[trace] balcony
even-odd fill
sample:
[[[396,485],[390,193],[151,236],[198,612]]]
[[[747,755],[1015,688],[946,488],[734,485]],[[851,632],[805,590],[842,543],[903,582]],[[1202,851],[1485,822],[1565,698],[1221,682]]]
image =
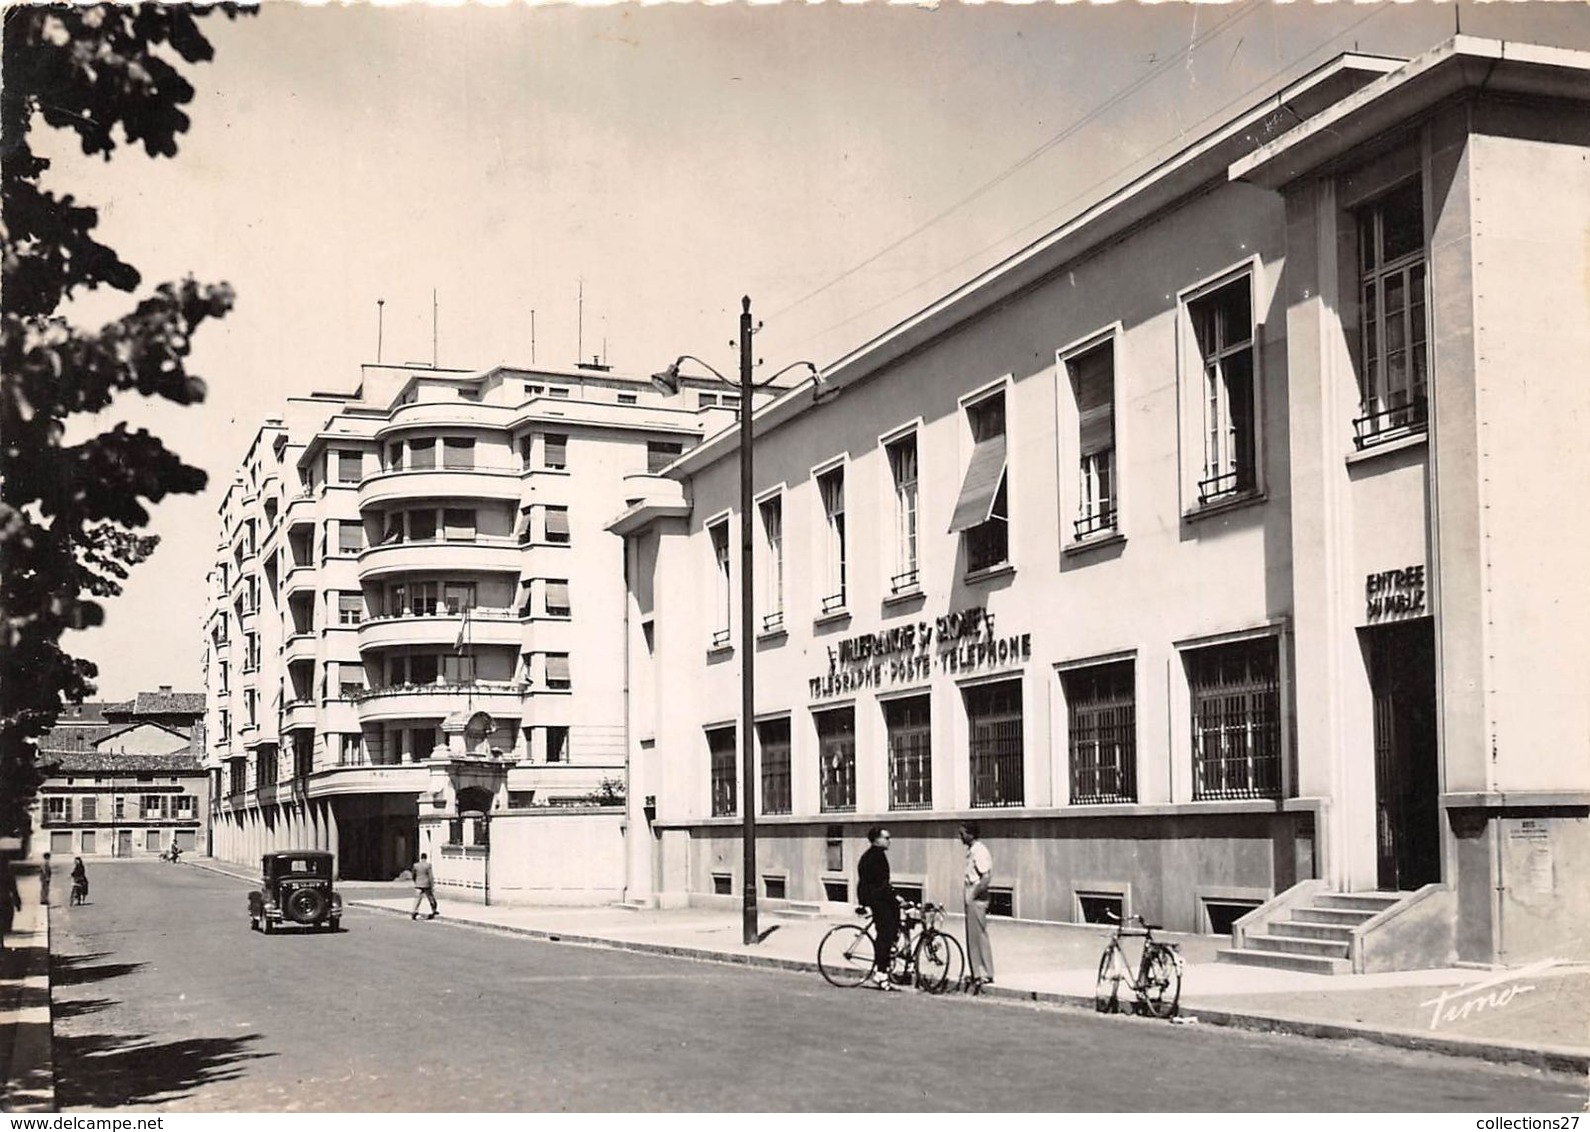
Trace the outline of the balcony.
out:
[[[454,399],[428,401],[413,401],[395,408],[388,421],[379,428],[375,435],[377,440],[383,442],[418,428],[437,427],[451,429],[470,426],[495,430],[507,428],[513,413],[505,406]]]
[[[288,528],[301,527],[313,528],[316,524],[315,499],[311,494],[301,493],[288,498],[281,525]]]
[[[433,499],[482,499],[518,502],[520,498],[519,472],[504,468],[449,469],[440,467],[419,469],[407,468],[380,472],[363,480],[359,488],[359,505],[361,510],[403,501]]]
[[[300,591],[314,592],[316,571],[314,566],[307,564],[293,564],[288,570],[283,580],[282,586],[284,595]]]
[[[385,543],[367,548],[359,556],[359,575],[362,580],[405,572],[471,571],[519,574],[521,549],[512,537],[477,536],[471,541],[442,539]]]
[[[281,728],[285,731],[290,730],[312,729],[316,726],[317,705],[312,698],[305,697],[293,699],[285,703],[282,708]]]
[[[358,640],[361,650],[407,645],[439,644],[451,646],[458,642],[463,620],[462,614],[449,612],[445,607],[431,614],[407,612],[370,618],[360,624]],[[477,607],[471,610],[467,640],[470,645],[498,645],[517,648],[521,640],[521,623],[515,611],[508,609]]]
[[[522,713],[523,697],[530,686],[520,681],[476,681],[469,684],[408,684],[371,689],[354,698],[361,724],[392,720],[443,717],[459,711],[484,711],[500,719],[519,719]]]
[[[388,794],[412,796],[429,789],[429,770],[421,764],[391,764],[385,765],[362,764],[327,768],[315,772],[307,781],[307,793],[311,798],[345,794]]]
[[[291,663],[295,661],[312,661],[316,658],[317,646],[317,636],[311,631],[295,632],[287,638],[283,648],[283,663]]]

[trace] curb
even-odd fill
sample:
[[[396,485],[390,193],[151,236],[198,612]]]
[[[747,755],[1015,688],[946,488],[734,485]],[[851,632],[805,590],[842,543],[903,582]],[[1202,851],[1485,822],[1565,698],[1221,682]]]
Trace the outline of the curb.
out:
[[[1359,1040],[1396,1048],[1524,1066],[1554,1073],[1590,1074],[1590,1051],[1438,1036],[1426,1033],[1296,1019],[1277,1015],[1235,1012],[1187,1006],[1182,1016],[1188,1021],[1241,1031],[1340,1041]],[[479,920],[442,917],[450,923],[467,925],[543,941],[692,960],[800,972],[816,972],[816,963],[809,961],[566,933]],[[978,996],[1008,1003],[1035,1003],[1093,1010],[1093,997],[1057,992],[1034,991],[996,985],[983,988]],[[351,901],[349,906],[392,915],[406,915],[405,911],[365,901]]]

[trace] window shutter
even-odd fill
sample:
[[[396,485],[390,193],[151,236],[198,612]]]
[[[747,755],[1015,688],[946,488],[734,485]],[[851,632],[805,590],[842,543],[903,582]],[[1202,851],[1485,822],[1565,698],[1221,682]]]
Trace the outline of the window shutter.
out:
[[[1107,346],[1090,352],[1072,362],[1072,369],[1079,423],[1080,455],[1087,457],[1113,448],[1114,417],[1113,406],[1114,380],[1111,348]]]
[[[567,685],[570,681],[570,667],[568,654],[549,653],[546,657],[546,678],[549,684],[559,683]]]
[[[548,507],[546,514],[546,531],[549,536],[555,535],[568,536],[570,532],[569,523],[568,509],[561,507]]]
[[[549,580],[546,584],[546,596],[545,600],[548,610],[567,611],[570,607],[569,586],[567,581],[557,580]]]
[[[988,521],[992,513],[995,499],[1004,476],[1006,460],[1005,435],[1001,433],[976,442],[949,530],[953,534],[963,532]]]

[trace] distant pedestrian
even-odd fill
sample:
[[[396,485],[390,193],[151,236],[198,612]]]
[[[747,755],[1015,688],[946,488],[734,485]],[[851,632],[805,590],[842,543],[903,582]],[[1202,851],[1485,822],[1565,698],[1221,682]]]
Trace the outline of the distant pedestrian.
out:
[[[69,903],[73,905],[81,905],[86,903],[89,887],[86,871],[82,858],[79,856],[74,858],[74,864],[71,876],[73,882]]]
[[[900,923],[899,900],[892,885],[887,852],[891,839],[890,831],[880,827],[871,827],[867,834],[870,845],[858,862],[857,898],[859,902],[869,908],[873,916],[876,938],[872,984],[880,990],[897,991],[889,976]]]
[[[422,853],[412,867],[413,881],[416,893],[413,909],[411,913],[411,920],[417,919],[423,901],[429,901],[430,910],[427,919],[435,919],[438,913],[437,903],[434,893],[434,871],[426,853]]]
[[[11,930],[14,914],[21,909],[21,896],[8,858],[0,855],[0,950],[5,949],[5,936]]]
[[[48,851],[42,854],[42,860],[40,876],[40,905],[48,908],[50,901],[50,891],[52,878],[51,861],[51,855]]]
[[[960,825],[959,836],[966,849],[964,880],[965,928],[972,989],[976,992],[982,985],[995,981],[991,947],[987,927],[993,869],[992,855],[979,838],[980,830],[976,822],[967,822]]]

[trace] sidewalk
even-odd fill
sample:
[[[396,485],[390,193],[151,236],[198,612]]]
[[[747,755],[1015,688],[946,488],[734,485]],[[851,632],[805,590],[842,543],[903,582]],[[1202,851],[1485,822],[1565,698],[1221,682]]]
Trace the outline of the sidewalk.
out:
[[[1453,968],[1377,975],[1327,976],[1215,962],[1224,937],[1166,934],[1165,939],[1179,944],[1186,963],[1181,996],[1182,1016],[1190,1022],[1322,1038],[1350,1039],[1577,1073],[1590,1072],[1590,964],[1538,965],[1512,972]],[[763,910],[759,921],[764,940],[750,948],[742,943],[741,909],[633,910],[616,906],[568,907],[492,906],[442,899],[441,922],[474,924],[565,944],[608,947],[703,960],[816,972],[815,955],[821,936],[844,917],[814,917]],[[1098,959],[1108,932],[1100,927],[995,920],[989,925],[999,980],[982,993],[993,1002],[1037,1002],[1092,1010]],[[409,915],[413,888],[391,882],[348,882],[350,906]],[[194,864],[253,880],[242,868],[206,860]],[[962,938],[960,917],[950,917],[950,931]]]
[[[40,903],[40,876],[27,862],[14,866],[22,904],[0,951],[0,1112],[54,1112],[54,1099],[49,972],[48,915]]]

